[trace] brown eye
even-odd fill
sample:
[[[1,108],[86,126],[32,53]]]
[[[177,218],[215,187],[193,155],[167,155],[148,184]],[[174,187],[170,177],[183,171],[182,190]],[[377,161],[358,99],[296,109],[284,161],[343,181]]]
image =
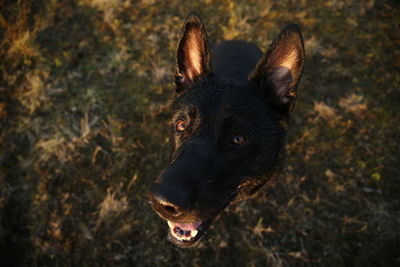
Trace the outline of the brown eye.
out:
[[[182,132],[186,129],[187,125],[185,121],[183,120],[179,120],[176,124],[175,128],[177,132]]]
[[[232,137],[231,142],[234,145],[243,145],[246,141],[243,135],[236,135]]]

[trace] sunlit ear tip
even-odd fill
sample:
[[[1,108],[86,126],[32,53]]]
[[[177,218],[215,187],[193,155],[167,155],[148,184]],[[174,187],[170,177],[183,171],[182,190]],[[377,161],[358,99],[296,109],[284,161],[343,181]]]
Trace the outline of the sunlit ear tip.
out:
[[[201,19],[197,12],[192,11],[187,17],[185,21],[187,23],[191,23],[189,22],[196,23],[200,23],[201,25],[201,22],[202,24]]]
[[[290,24],[289,24],[283,28],[290,31],[301,32],[301,29],[299,25],[294,23]]]
[[[302,33],[302,32],[298,24],[288,24],[290,25],[286,25],[282,30],[280,34],[281,38],[292,38],[294,37],[299,40],[303,40]],[[284,36],[286,37],[283,37]]]

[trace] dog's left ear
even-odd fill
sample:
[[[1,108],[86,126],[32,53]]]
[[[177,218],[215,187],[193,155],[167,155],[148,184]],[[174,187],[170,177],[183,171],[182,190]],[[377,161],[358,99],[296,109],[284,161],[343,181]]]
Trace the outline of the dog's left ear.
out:
[[[256,82],[258,86],[263,92],[267,100],[281,113],[288,116],[292,110],[295,104],[297,96],[297,87],[303,71],[305,54],[304,49],[304,45],[301,31],[298,25],[294,24],[290,24],[284,28],[271,44],[266,54],[258,63],[255,69],[250,75],[250,79]]]
[[[177,52],[177,67],[175,80],[176,84],[176,89],[178,93],[187,88],[191,87],[196,80],[205,76],[211,73],[210,56],[207,33],[205,27],[200,18],[196,13],[191,13],[186,19],[182,28],[181,35],[178,45]]]

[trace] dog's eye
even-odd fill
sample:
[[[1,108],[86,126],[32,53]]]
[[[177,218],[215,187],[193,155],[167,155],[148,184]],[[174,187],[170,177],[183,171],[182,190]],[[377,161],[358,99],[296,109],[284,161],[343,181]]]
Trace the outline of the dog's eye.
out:
[[[242,145],[246,143],[246,140],[244,136],[242,135],[236,135],[231,138],[231,143],[234,145]]]
[[[175,128],[177,132],[181,132],[185,131],[185,130],[187,126],[186,122],[184,120],[180,120],[176,123]]]

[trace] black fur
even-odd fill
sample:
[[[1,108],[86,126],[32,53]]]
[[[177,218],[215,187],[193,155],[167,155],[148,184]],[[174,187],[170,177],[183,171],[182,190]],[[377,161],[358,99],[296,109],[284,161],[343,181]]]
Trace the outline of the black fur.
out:
[[[173,104],[174,115],[171,122],[170,152],[170,165],[160,176],[150,190],[149,196],[154,210],[164,219],[178,223],[203,222],[196,237],[189,241],[179,241],[170,236],[171,240],[180,247],[187,247],[196,243],[217,214],[234,199],[239,200],[249,196],[254,193],[279,170],[284,156],[284,142],[288,126],[288,121],[297,97],[297,87],[303,70],[304,60],[304,48],[300,28],[294,24],[286,26],[272,43],[265,56],[255,45],[242,41],[224,41],[210,52],[206,30],[198,15],[191,13],[184,23],[177,51],[176,94]]]

